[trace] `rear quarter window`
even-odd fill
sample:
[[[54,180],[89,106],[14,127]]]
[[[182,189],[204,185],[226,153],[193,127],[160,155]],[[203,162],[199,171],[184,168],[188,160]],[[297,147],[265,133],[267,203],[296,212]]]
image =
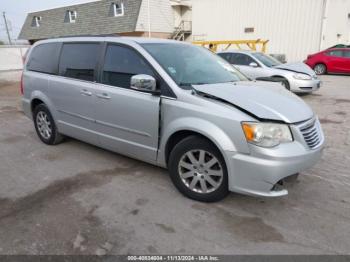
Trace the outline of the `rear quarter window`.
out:
[[[48,43],[46,44],[41,44],[33,48],[32,53],[31,51],[30,56],[27,65],[27,70],[32,71],[50,74],[57,74],[58,72],[58,60],[60,44],[58,43]]]
[[[350,51],[344,51],[343,55],[344,53],[344,57],[349,58],[350,58]]]

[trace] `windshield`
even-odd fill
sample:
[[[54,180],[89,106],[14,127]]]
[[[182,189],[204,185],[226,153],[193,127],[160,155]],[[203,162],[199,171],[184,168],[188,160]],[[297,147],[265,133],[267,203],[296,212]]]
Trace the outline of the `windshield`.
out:
[[[274,58],[268,55],[261,53],[252,53],[253,56],[266,66],[268,67],[272,67],[277,66],[283,64]]]
[[[220,57],[208,50],[204,48],[192,45],[171,43],[154,43],[150,44],[148,43],[142,45],[166,71],[179,86],[185,88],[193,85],[212,84],[230,82],[245,81],[249,80],[246,77],[227,62]]]

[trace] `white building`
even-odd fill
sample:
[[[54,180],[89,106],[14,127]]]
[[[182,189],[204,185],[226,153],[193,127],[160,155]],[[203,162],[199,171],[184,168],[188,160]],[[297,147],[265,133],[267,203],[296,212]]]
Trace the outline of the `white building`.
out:
[[[350,0],[247,0],[243,1],[239,0],[192,0],[192,26],[193,40],[239,40],[262,39],[270,40],[267,52],[271,53],[286,54],[287,60],[291,62],[305,59],[308,54],[314,53],[337,44],[350,44]]]

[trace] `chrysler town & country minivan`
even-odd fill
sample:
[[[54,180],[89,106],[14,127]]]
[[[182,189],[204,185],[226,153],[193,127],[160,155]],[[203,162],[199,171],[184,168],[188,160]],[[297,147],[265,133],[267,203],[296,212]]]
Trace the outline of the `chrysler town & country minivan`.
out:
[[[32,119],[39,138],[46,144],[53,145],[60,143],[64,136],[72,137],[130,157],[168,169],[172,180],[179,191],[192,199],[209,202],[221,200],[231,191],[250,195],[271,197],[282,196],[288,193],[281,183],[286,178],[313,166],[320,158],[324,142],[324,137],[318,118],[302,100],[276,83],[250,81],[225,60],[205,49],[186,43],[168,40],[116,37],[73,37],[39,41],[29,51],[26,61],[21,84],[23,107],[25,114]]]

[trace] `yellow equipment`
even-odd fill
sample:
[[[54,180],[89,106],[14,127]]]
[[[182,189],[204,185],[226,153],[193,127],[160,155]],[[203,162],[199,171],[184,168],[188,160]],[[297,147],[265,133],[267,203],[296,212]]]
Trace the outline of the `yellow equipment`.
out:
[[[265,53],[266,51],[267,44],[270,40],[264,40],[259,39],[255,40],[234,40],[214,41],[194,41],[193,44],[198,45],[200,45],[208,48],[214,52],[218,52],[218,46],[221,45],[225,45],[225,47],[221,50],[227,50],[230,46],[235,45],[238,49],[242,49],[240,45],[244,45],[248,46],[248,48],[252,50],[257,51],[257,46],[261,46],[260,51]]]

